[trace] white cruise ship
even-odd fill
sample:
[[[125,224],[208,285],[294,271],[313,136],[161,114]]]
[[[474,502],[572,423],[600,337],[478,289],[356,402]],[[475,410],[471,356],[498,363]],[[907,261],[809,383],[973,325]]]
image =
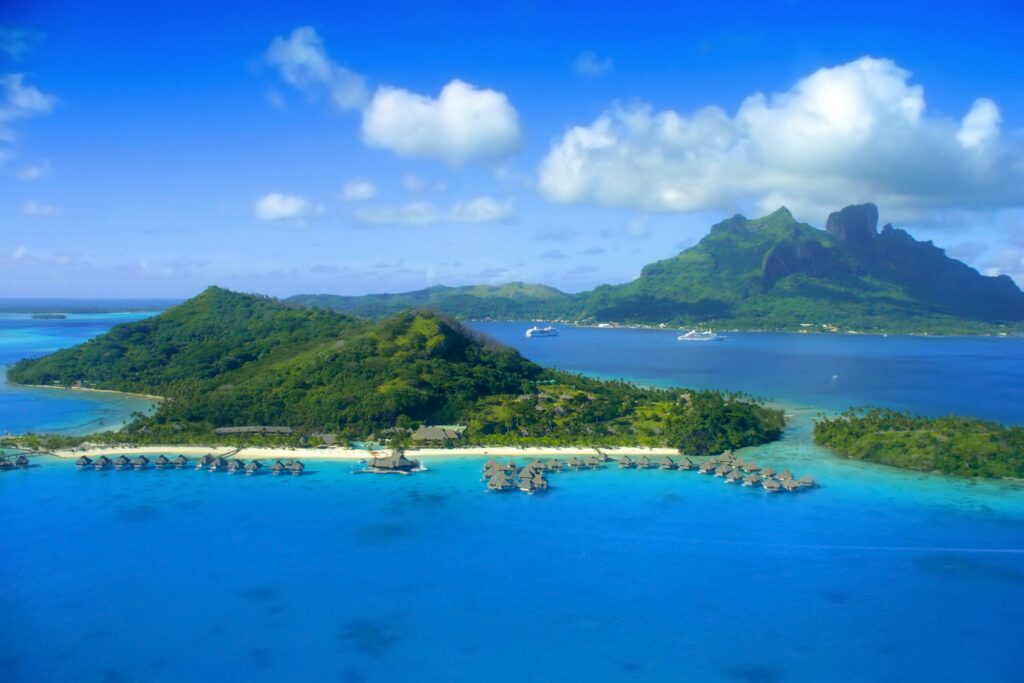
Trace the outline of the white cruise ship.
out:
[[[682,341],[716,341],[725,340],[724,336],[716,334],[711,330],[698,330],[694,329],[682,334],[678,335],[677,340]]]
[[[558,335],[557,329],[551,326],[540,327],[534,326],[526,331],[525,336],[530,338],[535,337],[549,337]]]

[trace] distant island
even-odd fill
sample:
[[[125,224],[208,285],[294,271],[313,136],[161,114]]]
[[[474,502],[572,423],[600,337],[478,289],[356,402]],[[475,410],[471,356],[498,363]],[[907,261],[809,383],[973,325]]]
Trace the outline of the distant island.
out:
[[[62,320],[67,318],[66,314],[62,313],[36,313],[31,315],[31,319],[46,320]]]
[[[83,344],[36,359],[20,361],[7,371],[11,383],[111,390],[166,397],[151,415],[138,415],[123,430],[102,435],[105,443],[166,444],[246,444],[316,445],[330,439],[398,439],[425,425],[459,425],[459,443],[506,445],[668,446],[697,456],[777,440],[784,426],[783,413],[752,398],[713,391],[645,388],[619,381],[603,381],[541,367],[439,312],[408,310],[377,322],[213,287],[195,297],[152,318],[120,325]],[[48,437],[39,444],[58,449],[96,438]]]
[[[1008,427],[984,420],[955,416],[928,418],[891,410],[877,409],[852,410],[833,418],[819,418],[814,427],[814,442],[831,448],[846,457],[915,470],[977,477],[1024,478],[1024,427]]]
[[[515,283],[497,286],[437,287],[400,294],[379,294],[362,296],[300,295],[289,298],[292,303],[329,308],[358,316],[380,319],[409,308],[430,306],[465,320],[558,320],[585,323],[613,323],[776,331],[854,331],[868,333],[965,334],[1009,334],[1024,331],[1024,294],[1009,276],[988,277],[952,257],[929,242],[919,242],[904,231],[888,225],[878,231],[878,209],[874,204],[852,205],[829,215],[824,231],[797,221],[785,207],[755,221],[736,215],[713,226],[705,238],[673,258],[647,265],[633,282],[570,294],[542,285]]]

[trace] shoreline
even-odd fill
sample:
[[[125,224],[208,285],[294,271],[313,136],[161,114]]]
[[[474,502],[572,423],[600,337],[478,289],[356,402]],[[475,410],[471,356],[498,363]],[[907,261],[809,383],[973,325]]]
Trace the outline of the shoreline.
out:
[[[270,447],[194,446],[157,445],[153,446],[117,446],[105,448],[97,447],[56,450],[48,453],[61,459],[75,459],[83,455],[93,458],[103,455],[111,456],[124,455],[171,455],[200,456],[208,454],[235,457],[241,459],[286,459],[356,461],[365,460],[371,457],[371,451],[338,447],[326,448]],[[591,456],[601,452],[613,457],[620,455],[679,456],[678,449],[666,447],[552,447],[530,446],[523,447],[503,446],[475,446],[459,448],[423,448],[405,450],[406,455],[411,458],[471,458],[494,457],[572,457]],[[382,456],[391,453],[390,448],[376,452]]]
[[[82,387],[72,387],[49,385],[27,384],[13,383],[9,382],[10,386],[21,387],[69,391],[74,392],[83,392],[107,394],[111,394],[145,399],[160,402],[166,400],[166,397],[140,393]]]

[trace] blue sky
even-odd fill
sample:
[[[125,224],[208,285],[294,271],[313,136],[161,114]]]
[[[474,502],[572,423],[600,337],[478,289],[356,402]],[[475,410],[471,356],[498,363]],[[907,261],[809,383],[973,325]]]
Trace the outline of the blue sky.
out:
[[[465,3],[292,4],[264,9],[253,3],[175,3],[157,9],[118,2],[62,3],[4,3],[0,24],[0,296],[188,296],[211,284],[283,296],[303,292],[361,293],[510,280],[540,281],[571,291],[632,279],[643,265],[696,243],[712,223],[737,211],[753,217],[786,203],[800,219],[821,227],[830,209],[873,199],[887,221],[939,245],[987,273],[1008,273],[1024,284],[1024,91],[1021,87],[1023,8],[1016,2],[850,3],[840,12],[822,3],[558,3],[488,3],[486,10],[467,11]]]

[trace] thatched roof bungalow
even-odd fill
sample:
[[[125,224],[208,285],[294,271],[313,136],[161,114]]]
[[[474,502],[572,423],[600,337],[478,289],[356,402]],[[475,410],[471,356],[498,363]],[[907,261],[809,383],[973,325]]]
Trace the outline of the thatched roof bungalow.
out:
[[[665,456],[659,463],[659,468],[665,470],[675,469],[676,465],[675,461],[669,456]]]
[[[289,468],[292,475],[297,476],[302,474],[305,468],[304,464],[300,460],[296,460],[291,463]]]
[[[174,461],[174,465],[176,469],[181,469],[185,467],[188,463],[188,459],[183,455],[179,455]]]
[[[171,460],[165,456],[167,455],[160,454],[154,461],[154,465],[156,469],[161,470],[171,464]]]
[[[278,475],[282,473],[285,469],[285,465],[279,460],[277,460],[271,465],[270,469],[272,475]]]
[[[228,473],[233,474],[239,471],[243,471],[245,466],[245,461],[243,460],[232,459],[228,463],[226,468]]]
[[[80,470],[85,468],[91,465],[93,461],[88,457],[82,454],[76,461],[76,467]]]
[[[119,470],[127,468],[131,466],[131,461],[126,455],[122,455],[114,460],[114,467]]]
[[[368,466],[372,471],[389,472],[409,472],[419,467],[419,462],[415,460],[407,458],[402,450],[395,450],[389,456],[381,458],[373,458],[368,462]]]
[[[816,484],[815,480],[809,475],[804,475],[797,480],[797,482],[801,487],[806,488],[810,488],[815,486]]]
[[[245,465],[245,475],[250,476],[259,473],[262,468],[262,463],[258,460],[253,460]]]
[[[648,469],[653,467],[653,463],[648,456],[644,455],[639,458],[636,464],[637,468],[642,469]]]
[[[619,468],[633,468],[637,466],[628,455],[624,455],[619,458],[618,464]]]
[[[106,455],[102,455],[93,462],[93,468],[96,470],[102,470],[106,468],[112,464],[112,462]]]
[[[144,455],[140,455],[132,461],[132,467],[136,470],[140,470],[144,469],[148,466],[149,462],[148,458]]]
[[[755,486],[761,482],[761,476],[755,473],[746,475],[743,479],[743,486]]]
[[[775,477],[781,481],[795,478],[793,474],[790,470],[787,469],[780,472]]]
[[[778,492],[781,488],[781,484],[777,481],[773,479],[765,479],[762,485],[765,490],[770,493]]]
[[[736,483],[742,480],[744,476],[741,471],[737,469],[733,469],[724,477],[724,481],[731,484]]]

